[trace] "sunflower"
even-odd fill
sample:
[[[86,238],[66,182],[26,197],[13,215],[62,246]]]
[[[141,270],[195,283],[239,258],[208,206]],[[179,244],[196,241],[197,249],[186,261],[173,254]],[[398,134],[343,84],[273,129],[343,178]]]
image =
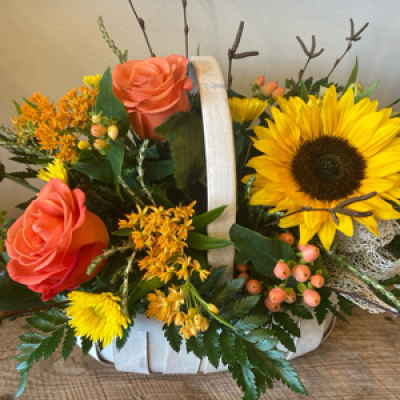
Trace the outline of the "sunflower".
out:
[[[348,205],[347,208],[358,211],[372,211],[372,217],[353,217],[378,237],[377,220],[399,219],[400,215],[386,200],[399,204],[400,190],[400,166],[397,162],[400,158],[400,138],[395,138],[400,130],[400,118],[391,118],[391,109],[377,110],[378,103],[365,98],[355,103],[353,90],[348,90],[338,101],[335,87],[331,86],[327,91],[320,106],[315,97],[310,95],[309,105],[298,97],[293,97],[288,100],[281,98],[279,102],[280,110],[272,106],[271,110],[274,122],[268,121],[268,128],[257,126],[253,129],[257,137],[254,141],[254,146],[264,154],[251,159],[247,165],[256,170],[253,192],[250,204],[257,205],[274,206],[273,211],[283,211],[294,212],[305,206],[316,208],[332,208],[341,201],[350,197],[365,195],[374,191],[378,192],[374,197]],[[338,220],[336,224],[330,212],[320,211],[297,213],[282,219],[279,225],[283,228],[300,226],[300,244],[306,243],[317,233],[325,248],[329,249],[337,229],[349,236],[353,236],[353,221],[349,215],[337,214]]]

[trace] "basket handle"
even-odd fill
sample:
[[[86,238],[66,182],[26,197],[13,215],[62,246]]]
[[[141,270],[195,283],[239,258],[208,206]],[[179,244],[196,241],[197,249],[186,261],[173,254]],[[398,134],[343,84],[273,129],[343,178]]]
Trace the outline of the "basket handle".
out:
[[[208,210],[224,205],[228,205],[221,216],[208,225],[208,235],[224,239],[229,239],[229,229],[235,221],[236,213],[236,173],[235,156],[232,123],[229,107],[228,98],[222,73],[216,58],[209,56],[193,56],[191,59],[196,75],[199,89],[203,120],[204,131],[206,166],[208,198]],[[208,263],[213,267],[224,265],[228,266],[223,278],[225,280],[233,278],[234,246],[228,246],[223,248],[208,250]]]

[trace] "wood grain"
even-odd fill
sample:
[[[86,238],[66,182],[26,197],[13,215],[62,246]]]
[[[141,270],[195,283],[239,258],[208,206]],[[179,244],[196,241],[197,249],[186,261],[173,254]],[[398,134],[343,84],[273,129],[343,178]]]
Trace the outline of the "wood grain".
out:
[[[316,351],[293,361],[312,400],[400,400],[400,322],[387,315],[372,315],[357,309],[349,324],[339,321],[330,337]],[[31,369],[27,390],[20,398],[24,400],[239,400],[242,394],[228,373],[221,373],[205,375],[143,375],[118,372],[107,366],[99,364],[91,358],[82,356],[77,347],[65,363],[58,352],[46,362],[40,362]],[[0,400],[12,400],[18,386],[19,376],[15,369],[16,363],[13,359],[17,352],[15,347],[19,342],[17,337],[30,329],[22,319],[14,322],[6,321],[0,325]],[[305,398],[294,394],[281,385],[277,384],[275,388],[262,396],[261,400],[296,400]]]

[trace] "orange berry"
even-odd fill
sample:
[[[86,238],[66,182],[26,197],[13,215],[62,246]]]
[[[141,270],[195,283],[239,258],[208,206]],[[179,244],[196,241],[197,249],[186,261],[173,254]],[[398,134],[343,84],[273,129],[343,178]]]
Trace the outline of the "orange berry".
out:
[[[95,140],[93,146],[94,144],[94,147],[98,150],[100,150],[104,149],[105,145],[105,141],[100,139],[96,139],[98,140]]]
[[[278,303],[276,304],[272,303],[269,297],[268,297],[264,299],[264,304],[267,309],[272,312],[276,312],[280,310],[280,304]]]
[[[283,280],[287,279],[291,274],[291,271],[287,264],[287,263],[279,261],[273,270],[274,273],[277,278]]]
[[[283,289],[278,287],[279,288],[275,288],[270,291],[268,296],[271,301],[271,303],[275,304],[279,304],[285,301],[287,294]]]
[[[240,272],[242,273],[238,274],[236,278],[244,278],[244,284],[245,286],[248,282],[250,277],[248,273],[246,272]]]
[[[319,275],[313,275],[315,276],[311,276],[311,281],[312,285],[318,288],[321,288],[324,284],[324,277]]]
[[[307,265],[299,264],[292,268],[292,273],[297,281],[300,282],[306,282],[309,278],[311,274],[311,272],[308,266]]]
[[[277,81],[269,81],[261,86],[260,89],[261,93],[265,96],[267,97],[271,96],[271,95],[277,87]]]
[[[307,243],[305,244],[297,244],[297,247],[300,252],[301,252],[308,246],[310,245]]]
[[[291,233],[287,232],[286,232],[279,234],[279,239],[287,243],[288,245],[293,246],[293,245],[295,241],[294,237]]]
[[[104,135],[105,131],[105,127],[102,125],[95,124],[91,126],[91,134],[95,137],[100,137]]]
[[[240,271],[241,272],[246,272],[248,269],[248,264],[246,263],[244,264],[236,264],[236,270]]]
[[[258,86],[262,86],[264,83],[264,76],[260,76],[256,78],[254,82],[255,85]]]
[[[284,94],[285,89],[282,87],[278,87],[280,88],[277,88],[273,91],[271,95],[274,100],[276,100],[278,98],[283,96]]]
[[[311,289],[306,289],[303,294],[305,303],[311,307],[316,307],[320,302],[320,296],[315,290]]]
[[[296,297],[297,297],[296,293],[294,291],[290,294],[286,293],[286,295],[285,302],[290,304],[294,302],[295,300],[296,302]]]
[[[257,294],[261,293],[262,289],[262,287],[259,281],[254,279],[247,281],[246,287],[247,291],[251,294]]]
[[[311,262],[315,260],[319,257],[320,253],[320,251],[316,246],[312,245],[309,245],[301,251],[303,259],[307,262]]]

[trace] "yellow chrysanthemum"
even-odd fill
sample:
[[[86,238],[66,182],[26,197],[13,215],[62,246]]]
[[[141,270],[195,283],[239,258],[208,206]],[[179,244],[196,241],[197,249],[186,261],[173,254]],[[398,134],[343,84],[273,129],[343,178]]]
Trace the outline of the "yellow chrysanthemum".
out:
[[[314,96],[310,96],[312,108],[297,97],[279,100],[280,111],[273,107],[271,111],[274,122],[269,121],[268,128],[257,126],[254,130],[258,138],[254,140],[254,146],[264,154],[250,160],[248,165],[256,170],[256,179],[254,183],[254,193],[249,203],[256,205],[275,206],[274,211],[285,210],[292,213],[304,206],[310,206],[314,208],[332,208],[340,201],[350,197],[363,195],[376,191],[377,195],[369,199],[351,204],[347,208],[358,211],[372,211],[372,216],[354,218],[378,236],[376,219],[386,220],[400,218],[400,214],[385,200],[399,203],[400,193],[400,164],[400,138],[395,138],[400,130],[400,118],[391,118],[391,109],[377,110],[378,103],[365,98],[355,104],[353,90],[348,90],[338,101],[335,87],[331,86],[326,93],[320,107]],[[325,248],[329,249],[337,228],[350,237],[353,233],[353,225],[351,216],[337,214],[339,221],[337,226],[330,213],[322,211],[312,211],[292,215],[282,219],[280,226],[285,228],[299,225],[300,229],[300,243],[306,243],[317,233]]]
[[[71,317],[69,324],[76,330],[76,336],[85,336],[89,338],[94,342],[99,341],[103,342],[104,346],[109,345],[116,336],[122,337],[122,327],[127,328],[128,323],[130,323],[130,319],[123,314],[119,303],[120,298],[110,293],[102,293],[98,294],[75,291],[69,293],[68,297],[70,304],[66,310],[67,315]]]
[[[83,80],[84,84],[90,87],[97,88],[98,90],[99,86],[99,82],[102,77],[101,73],[96,75],[92,76],[93,75],[85,76],[84,76]]]
[[[267,105],[267,102],[254,98],[251,99],[247,98],[242,99],[235,97],[229,99],[229,105],[231,114],[233,121],[237,122],[241,124],[254,121],[265,109]]]
[[[60,160],[56,159],[51,163],[49,163],[47,167],[43,169],[40,169],[37,175],[38,178],[45,181],[49,181],[51,179],[58,179],[62,181],[67,184],[68,184],[68,174],[67,170],[64,166],[63,162]]]

